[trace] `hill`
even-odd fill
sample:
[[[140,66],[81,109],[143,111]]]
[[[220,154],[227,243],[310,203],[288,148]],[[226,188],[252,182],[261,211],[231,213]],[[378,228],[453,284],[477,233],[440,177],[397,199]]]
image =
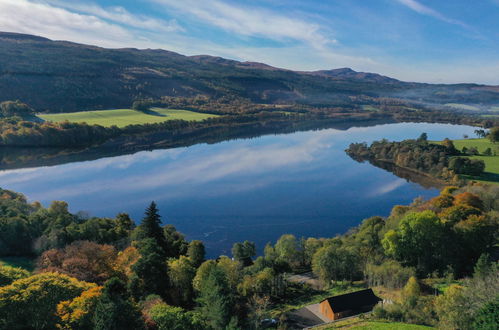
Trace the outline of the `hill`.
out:
[[[0,101],[18,99],[29,104],[37,110],[56,112],[129,107],[134,100],[142,98],[159,98],[165,96],[190,96],[203,95],[214,97],[230,96],[246,98],[255,103],[286,104],[304,104],[314,106],[343,107],[355,107],[358,100],[388,97],[430,104],[464,103],[473,104],[499,104],[499,87],[471,84],[439,85],[404,82],[377,74],[357,72],[348,68],[307,72],[294,71],[277,68],[261,63],[236,61],[207,55],[187,56],[164,50],[154,49],[141,50],[132,48],[110,49],[64,41],[54,41],[41,37],[14,33],[0,32]]]

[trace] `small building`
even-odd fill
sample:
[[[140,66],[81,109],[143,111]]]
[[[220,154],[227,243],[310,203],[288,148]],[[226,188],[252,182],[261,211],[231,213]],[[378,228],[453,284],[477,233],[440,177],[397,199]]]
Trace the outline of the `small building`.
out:
[[[321,302],[319,306],[319,309],[323,316],[331,320],[335,320],[349,316],[371,311],[373,308],[381,299],[375,295],[371,288],[328,298]]]

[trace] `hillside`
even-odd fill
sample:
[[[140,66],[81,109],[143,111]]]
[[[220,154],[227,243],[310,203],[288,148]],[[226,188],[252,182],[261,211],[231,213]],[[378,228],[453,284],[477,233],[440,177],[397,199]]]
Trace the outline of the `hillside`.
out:
[[[235,61],[206,55],[196,56],[186,56],[164,50],[150,49],[140,50],[131,48],[109,49],[63,41],[54,41],[41,37],[12,33],[0,32],[0,101],[18,99],[29,104],[37,110],[55,112],[127,107],[136,99],[148,97],[205,95],[213,97],[230,96],[244,97],[256,103],[292,104],[297,103],[319,106],[355,107],[357,98],[370,99],[381,97],[392,97],[434,104],[457,103],[484,104],[499,104],[499,87],[470,84],[440,85],[409,83],[372,73],[356,72],[348,68],[310,72],[302,72],[280,69],[260,63]]]

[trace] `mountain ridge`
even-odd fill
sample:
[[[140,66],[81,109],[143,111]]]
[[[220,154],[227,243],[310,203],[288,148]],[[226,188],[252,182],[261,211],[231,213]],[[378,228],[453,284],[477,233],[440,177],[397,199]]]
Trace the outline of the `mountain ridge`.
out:
[[[66,41],[54,41],[40,36],[0,31],[0,101],[18,99],[31,105],[39,111],[70,111],[124,107],[129,107],[134,100],[144,98],[209,96],[217,98],[227,96],[244,98],[256,103],[283,104],[300,104],[323,107],[354,107],[358,98],[391,98],[439,104],[456,103],[499,104],[499,87],[478,84],[431,84],[402,81],[375,73],[355,71],[349,68],[309,71],[295,71],[249,61],[243,62],[210,55],[200,55],[188,56],[161,49],[116,48],[112,49]]]

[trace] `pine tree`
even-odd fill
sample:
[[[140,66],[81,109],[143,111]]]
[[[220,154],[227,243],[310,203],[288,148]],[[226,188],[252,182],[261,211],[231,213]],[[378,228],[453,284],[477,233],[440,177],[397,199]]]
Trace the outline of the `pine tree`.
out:
[[[105,283],[105,284],[101,295],[97,303],[93,319],[93,330],[110,330],[133,329],[144,329],[143,322],[140,311],[138,309],[131,301],[123,282],[117,278],[112,278]]]
[[[155,202],[153,201],[150,205],[145,212],[145,216],[142,221],[138,229],[139,233],[137,239],[140,240],[146,238],[152,238],[156,241],[157,245],[161,247],[166,255],[167,244],[164,232],[161,226],[161,218]]]

